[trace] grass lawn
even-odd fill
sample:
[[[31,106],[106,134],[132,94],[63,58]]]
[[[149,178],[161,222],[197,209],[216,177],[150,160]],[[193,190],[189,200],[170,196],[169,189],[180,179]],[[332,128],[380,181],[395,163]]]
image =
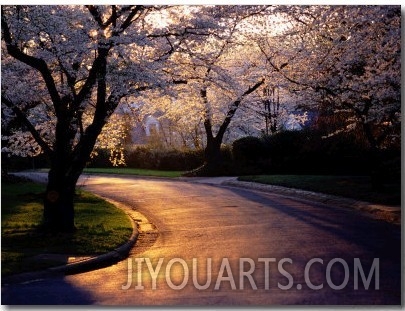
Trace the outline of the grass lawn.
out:
[[[392,205],[401,205],[401,187],[400,183],[392,184],[385,184],[383,189],[379,191],[376,191],[372,189],[371,181],[369,176],[329,176],[307,175],[256,175],[254,176],[245,176],[239,177],[239,180],[244,181],[249,181],[282,186],[324,193],[366,201],[373,203]]]
[[[171,178],[180,177],[182,173],[185,173],[182,171],[169,171],[151,170],[145,169],[125,168],[87,168],[82,172],[87,173],[91,173],[114,174],[122,174],[131,175],[148,176],[163,177],[167,177]]]
[[[75,223],[78,230],[72,234],[46,234],[38,232],[37,228],[41,221],[43,208],[42,203],[42,198],[45,186],[31,182],[13,183],[1,183],[1,276],[17,273],[36,270],[65,263],[68,256],[54,256],[47,260],[39,259],[38,255],[45,254],[54,254],[84,256],[107,252],[126,242],[132,233],[132,226],[129,217],[121,210],[109,203],[89,193],[80,191],[75,200]]]

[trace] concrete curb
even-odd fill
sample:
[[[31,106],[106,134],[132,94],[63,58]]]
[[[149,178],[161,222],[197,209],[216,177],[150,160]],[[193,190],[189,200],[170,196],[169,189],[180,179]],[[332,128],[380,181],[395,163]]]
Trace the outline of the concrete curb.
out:
[[[138,238],[139,232],[137,227],[137,223],[128,211],[116,205],[117,208],[123,209],[131,220],[131,222],[133,229],[131,236],[128,241],[110,252],[63,265],[48,268],[44,270],[11,275],[6,277],[2,277],[2,286],[15,283],[24,283],[42,279],[85,272],[112,265],[128,257],[130,251]]]
[[[221,185],[261,191],[266,192],[279,194],[287,196],[293,196],[298,198],[336,206],[346,208],[350,208],[367,213],[367,215],[375,219],[387,221],[387,222],[399,225],[401,224],[401,207],[381,205],[337,196],[313,192],[304,190],[264,184],[234,180],[227,181],[224,181]]]

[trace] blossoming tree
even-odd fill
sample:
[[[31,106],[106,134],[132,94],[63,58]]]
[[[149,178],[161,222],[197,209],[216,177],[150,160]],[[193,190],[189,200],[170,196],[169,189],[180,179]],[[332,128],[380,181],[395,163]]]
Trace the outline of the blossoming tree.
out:
[[[400,136],[400,51],[400,23],[401,15],[399,6],[293,6],[280,9],[285,19],[289,21],[290,27],[284,35],[284,45],[275,45],[273,41],[263,38],[257,41],[259,46],[273,68],[277,72],[284,78],[299,95],[301,105],[319,111],[324,111],[340,121],[334,126],[328,125],[328,135],[344,132],[355,131],[362,132],[372,150],[384,148],[394,143],[398,144]]]
[[[31,152],[43,152],[49,157],[51,165],[44,202],[44,229],[58,231],[73,231],[75,227],[73,199],[76,183],[91,154],[103,128],[123,98],[137,95],[144,90],[163,87],[168,81],[162,71],[163,66],[168,66],[167,59],[174,49],[175,40],[171,41],[170,31],[182,32],[175,27],[194,27],[192,14],[180,24],[176,18],[182,15],[178,8],[138,6],[1,6],[2,39],[2,111],[5,117],[16,117],[23,126],[22,132],[14,133],[15,142],[25,140],[31,143]],[[165,23],[161,24],[159,17],[165,15]]]

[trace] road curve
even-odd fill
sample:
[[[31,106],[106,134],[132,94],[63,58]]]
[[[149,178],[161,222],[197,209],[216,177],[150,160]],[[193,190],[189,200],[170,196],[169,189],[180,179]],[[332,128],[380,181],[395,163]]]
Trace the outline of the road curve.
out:
[[[82,178],[80,182],[84,188],[140,212],[138,221],[140,238],[127,259],[109,267],[80,274],[2,286],[2,304],[55,304],[78,305],[86,304],[107,305],[139,305],[188,306],[233,305],[252,306],[275,305],[368,305],[401,304],[401,231],[399,226],[371,219],[357,211],[257,191],[180,181],[172,181],[164,179],[90,176]]]

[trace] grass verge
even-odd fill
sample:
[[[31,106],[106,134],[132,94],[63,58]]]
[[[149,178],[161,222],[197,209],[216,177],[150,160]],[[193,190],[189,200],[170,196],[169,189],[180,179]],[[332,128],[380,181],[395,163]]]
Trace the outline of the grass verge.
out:
[[[170,171],[150,170],[146,169],[124,168],[87,168],[82,172],[86,173],[113,174],[134,175],[145,176],[164,177],[173,178],[180,177],[182,173],[185,173],[182,171]]]
[[[111,204],[87,192],[79,191],[75,200],[75,223],[78,230],[72,234],[48,234],[40,233],[37,229],[41,221],[43,208],[42,203],[42,198],[45,186],[31,182],[7,183],[1,183],[1,263],[2,267],[1,272],[2,276],[41,269],[66,263],[69,256],[86,256],[108,252],[114,249],[128,240],[132,232],[131,221],[125,213]],[[44,254],[52,254],[52,256],[41,256]]]
[[[391,205],[401,205],[401,187],[400,183],[385,184],[383,188],[379,191],[373,190],[370,177],[368,176],[329,176],[307,175],[255,175],[253,176],[242,176],[237,179],[244,181],[256,182],[266,184],[277,185],[286,187],[312,191],[356,199],[373,203]]]

